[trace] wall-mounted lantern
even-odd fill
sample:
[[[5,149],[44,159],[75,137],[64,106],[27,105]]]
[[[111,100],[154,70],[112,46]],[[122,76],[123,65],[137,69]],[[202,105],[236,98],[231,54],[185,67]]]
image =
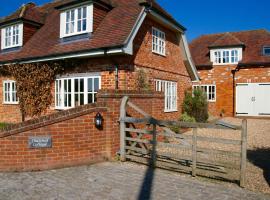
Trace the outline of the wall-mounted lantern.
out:
[[[100,129],[100,131],[103,127],[103,122],[104,120],[101,114],[99,113],[97,113],[95,117],[95,124],[96,128]]]

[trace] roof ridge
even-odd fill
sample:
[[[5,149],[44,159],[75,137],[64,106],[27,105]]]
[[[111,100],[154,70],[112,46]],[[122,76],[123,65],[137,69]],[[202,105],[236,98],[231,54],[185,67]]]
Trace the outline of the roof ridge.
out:
[[[205,36],[221,35],[227,33],[232,33],[230,34],[237,33],[249,32],[258,31],[262,31],[263,30],[269,32],[267,29],[262,29],[264,28],[260,29],[253,29],[249,30],[235,31],[230,31],[224,32],[212,33],[206,34],[202,34],[198,37]]]

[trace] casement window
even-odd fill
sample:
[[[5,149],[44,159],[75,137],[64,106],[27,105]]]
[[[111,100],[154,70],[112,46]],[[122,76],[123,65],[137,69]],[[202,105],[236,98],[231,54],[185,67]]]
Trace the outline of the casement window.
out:
[[[263,50],[263,55],[270,56],[270,47],[264,47]]]
[[[17,90],[16,86],[16,82],[11,80],[6,80],[8,81],[3,81],[3,103],[6,104],[18,104]]]
[[[193,87],[193,91],[197,89],[200,89],[205,92],[206,96],[207,96],[207,100],[210,102],[215,102],[216,100],[216,85],[194,85]]]
[[[162,55],[166,56],[166,44],[165,33],[156,28],[153,27],[152,30],[152,52]]]
[[[96,102],[96,96],[98,91],[101,87],[101,77],[99,76],[91,76],[89,77],[82,77],[62,78],[56,79],[55,84],[55,105],[56,109],[65,109],[72,108],[76,106],[93,103]]]
[[[82,6],[63,11],[60,16],[60,38],[72,36],[92,32],[93,20],[93,5],[85,5],[83,6]]]
[[[23,42],[23,24],[15,24],[1,29],[1,49],[5,49],[9,48],[18,47],[22,46]]]
[[[160,92],[164,92],[165,98],[165,104],[164,111],[167,112],[172,112],[177,111],[177,82],[161,80],[155,80],[155,90]]]
[[[215,50],[211,50],[210,53],[211,58],[210,58],[213,63],[217,65],[228,64],[237,64],[242,58],[242,50],[241,48],[238,48],[234,49],[229,49]]]

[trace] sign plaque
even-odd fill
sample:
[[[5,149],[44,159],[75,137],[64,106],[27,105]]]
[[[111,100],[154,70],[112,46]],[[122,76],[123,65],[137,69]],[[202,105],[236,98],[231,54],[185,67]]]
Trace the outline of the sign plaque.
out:
[[[30,148],[51,148],[52,146],[52,140],[51,136],[43,136],[41,137],[29,137],[28,141],[29,147]]]

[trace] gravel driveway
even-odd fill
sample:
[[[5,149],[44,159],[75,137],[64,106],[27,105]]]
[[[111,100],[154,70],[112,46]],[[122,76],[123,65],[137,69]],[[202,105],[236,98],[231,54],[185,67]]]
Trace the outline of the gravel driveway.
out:
[[[270,194],[270,119],[248,119],[248,144],[247,157],[248,161],[247,166],[247,183],[246,188],[253,191],[256,191]],[[198,132],[199,135],[211,137],[216,137],[230,139],[240,140],[240,131],[226,130],[202,129],[201,128]],[[242,119],[234,118],[224,118],[223,121],[228,122],[232,124],[241,125]],[[206,143],[207,147],[223,150],[224,149],[222,145],[218,144],[210,143],[212,144]],[[240,149],[233,149],[233,146],[226,145],[226,149],[236,151],[240,151]],[[189,132],[185,134],[193,134]]]
[[[134,200],[132,199],[146,200],[151,199],[156,200],[160,199],[177,200],[265,200],[270,200],[270,196],[267,196],[242,189],[236,186],[231,187],[217,184],[213,184],[206,182],[201,182],[188,176],[187,177],[180,174],[158,169],[153,171],[145,166],[127,163],[103,163],[95,165],[55,170],[40,172],[14,173],[0,173],[0,200],[28,200],[32,199],[37,200],[87,200],[104,200],[109,199],[114,200]]]

